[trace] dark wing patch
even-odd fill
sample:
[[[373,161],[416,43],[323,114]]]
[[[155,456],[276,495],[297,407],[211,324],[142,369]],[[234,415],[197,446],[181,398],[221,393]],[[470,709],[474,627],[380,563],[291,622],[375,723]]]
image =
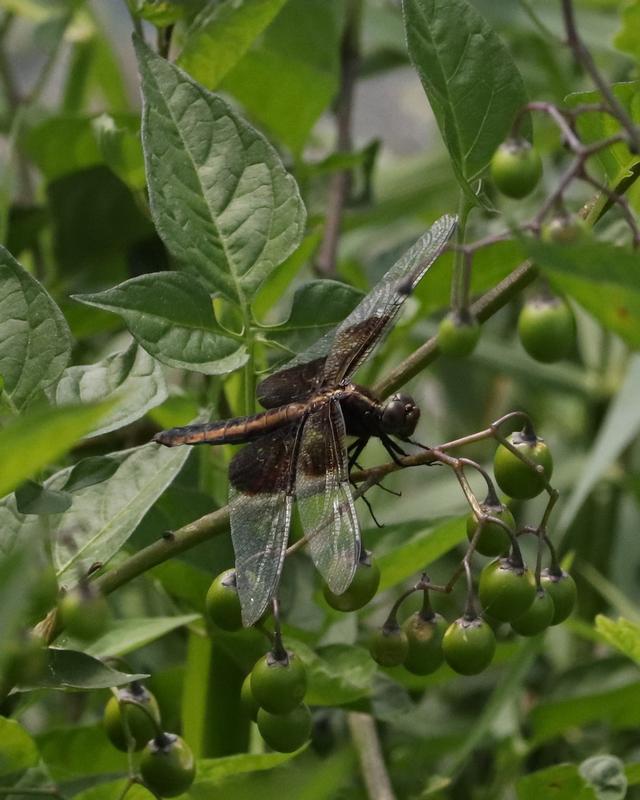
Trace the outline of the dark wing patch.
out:
[[[338,402],[330,401],[308,417],[302,432],[296,471],[296,499],[303,527],[313,561],[329,587],[336,594],[342,594],[351,583],[358,562],[360,550],[360,532],[348,475],[348,465],[345,444],[345,428],[341,410]]]
[[[293,497],[290,490],[292,459],[299,424],[294,424],[265,435],[245,447],[234,456],[229,468],[230,490],[229,498],[232,539],[235,555],[238,593],[241,601],[243,624],[247,626],[254,624],[263,614],[276,590],[282,569],[290,526]]]
[[[325,358],[321,357],[309,362],[287,367],[272,374],[259,383],[256,390],[256,398],[265,409],[274,408],[292,402],[302,401],[319,387],[322,377]]]

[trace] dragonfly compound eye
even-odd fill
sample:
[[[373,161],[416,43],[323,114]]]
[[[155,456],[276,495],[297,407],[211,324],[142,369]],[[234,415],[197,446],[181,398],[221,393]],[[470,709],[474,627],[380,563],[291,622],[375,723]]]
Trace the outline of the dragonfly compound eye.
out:
[[[383,409],[381,422],[385,433],[402,437],[408,437],[412,435],[415,429],[420,416],[420,411],[412,398],[407,395],[399,394],[395,394],[388,400]]]

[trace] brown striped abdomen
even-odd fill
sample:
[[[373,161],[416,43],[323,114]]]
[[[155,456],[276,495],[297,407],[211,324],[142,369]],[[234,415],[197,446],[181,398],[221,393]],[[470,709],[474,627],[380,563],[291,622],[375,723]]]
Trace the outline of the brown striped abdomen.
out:
[[[283,406],[253,415],[208,423],[175,428],[159,432],[153,437],[153,441],[169,447],[185,444],[208,444],[212,445],[221,444],[244,443],[254,440],[265,434],[301,419],[307,409],[307,403],[292,403]]]

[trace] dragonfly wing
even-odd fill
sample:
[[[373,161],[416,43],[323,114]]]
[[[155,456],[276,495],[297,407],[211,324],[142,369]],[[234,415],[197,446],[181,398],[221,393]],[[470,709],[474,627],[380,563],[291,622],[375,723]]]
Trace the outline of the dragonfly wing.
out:
[[[348,475],[348,464],[345,443],[345,425],[340,405],[335,401],[329,401],[307,418],[302,432],[296,470],[296,499],[303,527],[313,561],[332,592],[342,594],[351,583],[358,562],[360,551],[360,531]]]
[[[299,424],[295,424],[266,434],[245,447],[234,456],[229,469],[230,491],[229,501],[230,507],[231,533],[235,555],[237,587],[241,604],[243,624],[249,627],[261,617],[276,591],[282,569],[290,526],[293,497],[291,474],[293,453]]]

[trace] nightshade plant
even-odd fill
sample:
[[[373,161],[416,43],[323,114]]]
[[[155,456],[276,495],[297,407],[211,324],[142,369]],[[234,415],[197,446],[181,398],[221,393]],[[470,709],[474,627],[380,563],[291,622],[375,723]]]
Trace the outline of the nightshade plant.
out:
[[[259,791],[283,796],[518,799],[634,797],[640,704],[637,529],[640,313],[638,195],[640,168],[640,4],[633,0],[623,9],[564,0],[504,4],[444,0],[125,0],[117,13],[79,0],[0,0],[0,123],[6,140],[0,196],[0,454],[0,795],[93,800],[173,796],[245,798]],[[363,367],[357,380],[385,398],[410,381],[423,415],[409,454],[391,462],[372,442],[351,474],[366,545],[354,584],[343,596],[331,595],[311,567],[296,519],[274,608],[251,629],[241,629],[226,506],[229,447],[162,449],[149,441],[162,428],[254,413],[257,381],[337,325],[434,219],[457,213],[457,238],[419,286],[389,338]],[[386,143],[403,126],[394,119],[380,142],[361,140],[353,105],[367,75],[396,81],[398,65],[419,76],[433,117],[433,142],[415,161],[394,157]],[[26,29],[42,50],[29,84],[18,70]],[[125,62],[136,58],[142,108],[127,95]],[[601,45],[606,30],[615,35],[615,51]],[[529,313],[542,297],[545,315]],[[61,93],[49,78],[61,74]]]

